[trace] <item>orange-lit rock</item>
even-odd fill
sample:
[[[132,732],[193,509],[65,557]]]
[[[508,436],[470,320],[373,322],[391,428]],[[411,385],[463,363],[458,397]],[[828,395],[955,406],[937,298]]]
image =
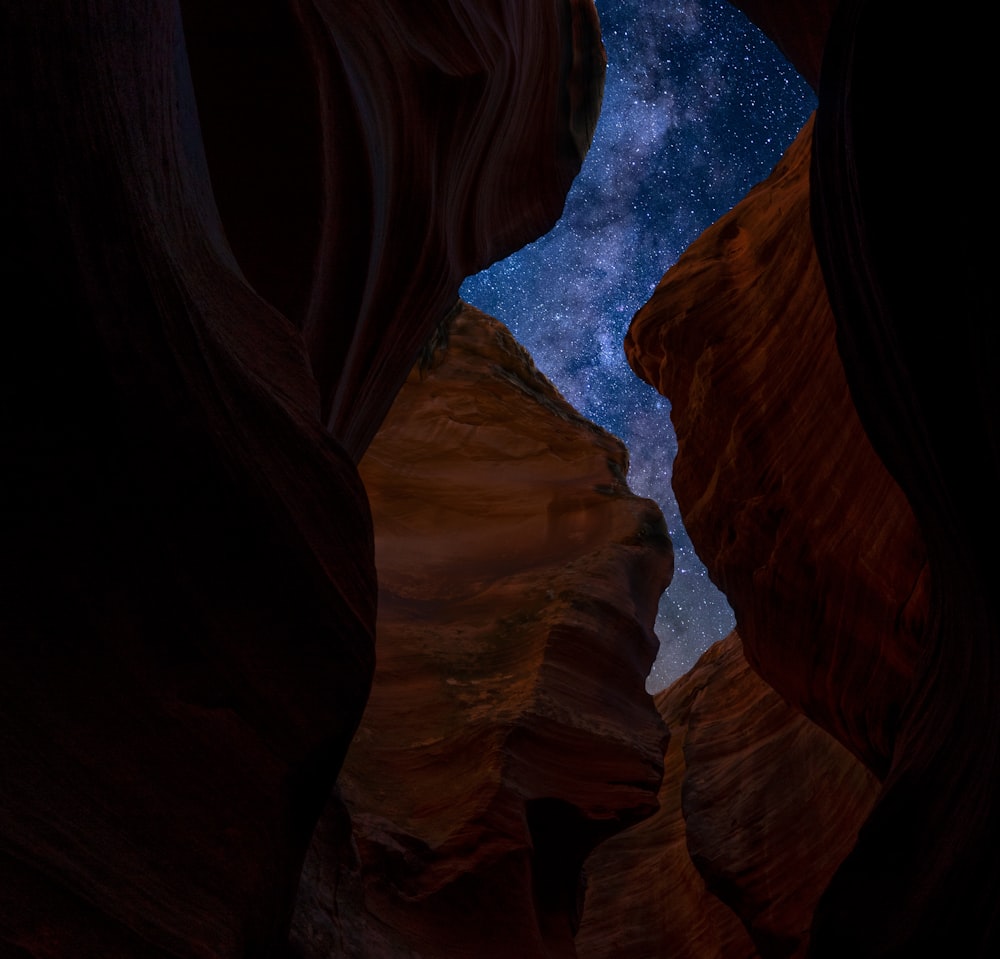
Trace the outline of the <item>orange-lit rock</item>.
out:
[[[855,412],[835,342],[835,327],[811,237],[809,218],[810,121],[767,180],[702,235],[667,274],[633,322],[625,345],[633,369],[670,399],[679,448],[673,471],[674,489],[693,542],[734,609],[749,661],[784,698],[834,735],[880,775],[890,762],[899,713],[910,688],[927,606],[925,550],[907,501],[872,449]]]
[[[656,650],[652,628],[657,601],[671,574],[671,551],[658,507],[630,493],[624,480],[628,457],[620,442],[569,408],[501,324],[466,306],[444,334],[444,345],[413,372],[360,467],[373,507],[379,575],[378,665],[371,698],[339,783],[344,805],[333,803],[308,858],[295,929],[308,956],[569,957],[582,899],[581,866],[594,843],[653,812],[662,769],[664,729],[643,684]]]
[[[714,647],[686,675],[655,696],[656,705],[669,732],[658,810],[652,817],[606,841],[593,852],[585,864],[587,888],[583,919],[576,941],[579,959],[625,959],[629,957],[668,956],[678,959],[758,959],[753,943],[732,910],[709,892],[688,851],[681,799],[686,770],[685,754],[688,720],[694,701],[704,693],[708,675],[712,674],[711,658],[717,655]]]
[[[878,792],[877,779],[837,742],[789,706],[750,669],[743,656],[739,636],[734,633],[710,649],[687,675],[655,698],[670,733],[659,811],[650,819],[605,842],[587,859],[588,897],[577,943],[580,959],[609,959],[661,955],[689,959],[804,956],[815,904],[851,845]]]

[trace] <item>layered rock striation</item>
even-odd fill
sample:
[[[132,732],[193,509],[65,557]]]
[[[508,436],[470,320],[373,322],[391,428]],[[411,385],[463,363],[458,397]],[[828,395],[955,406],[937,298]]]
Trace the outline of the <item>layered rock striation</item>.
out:
[[[331,804],[308,854],[293,936],[306,956],[570,957],[583,899],[582,863],[596,843],[655,810],[666,733],[643,685],[657,648],[652,629],[659,595],[669,580],[673,554],[656,504],[632,495],[626,486],[627,455],[620,442],[569,408],[502,325],[467,306],[441,330],[440,347],[415,368],[360,467],[373,507],[379,575],[378,663],[371,698],[340,778],[340,800]]]

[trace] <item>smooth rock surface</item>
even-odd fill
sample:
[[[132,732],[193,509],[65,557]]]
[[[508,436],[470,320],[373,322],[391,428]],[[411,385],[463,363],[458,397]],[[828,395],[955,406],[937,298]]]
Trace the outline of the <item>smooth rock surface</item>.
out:
[[[186,31],[213,181],[219,185],[220,210],[246,275],[302,329],[320,391],[323,421],[356,459],[361,457],[430,332],[454,304],[463,279],[547,232],[557,220],[595,130],[603,90],[605,55],[593,0],[516,0],[512,2],[375,0],[228,0],[212,4],[183,0]]]
[[[998,211],[990,151],[957,148],[992,110],[992,40],[979,8],[961,3],[944,18],[917,16],[902,2],[844,2],[832,29],[823,65],[813,163],[812,213],[817,245],[837,323],[838,339],[857,409],[875,448],[907,494],[927,544],[931,593],[922,660],[904,710],[883,795],[817,912],[815,956],[991,956],[1000,951],[1000,715],[996,707],[1000,673],[1000,623],[992,586],[1000,518],[997,495],[1000,401],[996,373],[1000,352],[996,334],[997,292],[988,229]],[[941,119],[930,138],[920,129],[929,111]],[[936,69],[926,70],[919,51],[933,50]]]

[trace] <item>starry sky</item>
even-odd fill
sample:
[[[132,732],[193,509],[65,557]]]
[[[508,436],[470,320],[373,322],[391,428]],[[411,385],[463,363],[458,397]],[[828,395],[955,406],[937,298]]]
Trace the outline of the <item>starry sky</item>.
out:
[[[669,403],[631,373],[621,345],[632,316],[649,297],[660,278],[698,234],[735,205],[750,188],[768,174],[815,107],[815,95],[772,43],[726,0],[596,0],[609,61],[602,113],[591,150],[569,195],[563,217],[548,235],[465,282],[460,295],[467,301],[504,322],[531,353],[538,367],[576,408],[623,440],[630,450],[630,487],[660,503],[675,547],[675,578],[661,600],[656,626],[661,648],[647,684],[651,691],[663,689],[690,668],[704,649],[733,629],[734,617],[723,595],[712,584],[683,527],[670,484],[676,441],[669,419]]]

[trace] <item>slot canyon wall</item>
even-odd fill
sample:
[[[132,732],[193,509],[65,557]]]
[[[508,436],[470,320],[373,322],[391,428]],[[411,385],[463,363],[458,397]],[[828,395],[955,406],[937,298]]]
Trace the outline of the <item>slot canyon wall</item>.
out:
[[[817,112],[773,173],[689,248],[634,319],[625,347],[633,370],[669,398],[679,444],[673,482],[691,539],[736,612],[737,631],[708,651],[689,674],[654,698],[645,692],[657,598],[671,576],[670,542],[657,507],[627,490],[627,451],[568,407],[502,325],[456,299],[463,278],[550,229],[594,133],[605,67],[596,11],[589,1],[290,0],[8,2],[0,15],[0,115],[7,333],[2,370],[4,583],[0,592],[0,951],[1,959],[319,959],[323,957],[872,957],[992,955],[998,945],[996,619],[989,598],[997,463],[994,306],[978,224],[991,222],[985,149],[953,149],[983,124],[989,33],[965,4],[941,24],[894,0],[738,1],[820,94]]]

